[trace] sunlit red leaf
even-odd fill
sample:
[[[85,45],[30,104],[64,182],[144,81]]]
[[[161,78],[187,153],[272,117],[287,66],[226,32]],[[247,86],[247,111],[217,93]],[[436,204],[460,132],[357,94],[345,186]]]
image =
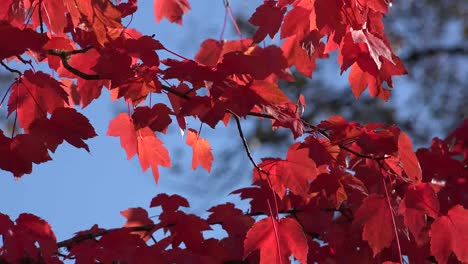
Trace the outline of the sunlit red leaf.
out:
[[[381,252],[385,248],[389,248],[394,238],[393,224],[391,210],[388,206],[387,201],[382,197],[376,194],[372,194],[364,200],[361,206],[355,214],[354,224],[363,225],[362,239],[368,241],[369,245],[372,249],[374,256]]]
[[[302,263],[307,263],[307,258],[308,246],[306,237],[300,224],[294,218],[283,218],[278,221],[272,217],[268,217],[254,224],[247,234],[244,244],[244,259],[255,250],[260,250],[260,263],[289,263],[290,261],[289,257],[292,255]]]
[[[109,127],[107,133],[108,136],[120,137],[120,143],[122,147],[123,147],[127,154],[127,159],[131,159],[137,152],[137,137],[133,123],[133,121],[128,114],[124,113],[120,113],[119,115],[110,122]]]
[[[154,224],[154,222],[150,219],[146,210],[140,207],[136,207],[138,208],[129,208],[125,210],[120,212],[121,215],[125,217],[127,221],[124,225],[124,227],[133,227],[150,226]],[[146,241],[147,240],[151,237],[151,233],[149,229],[145,231],[138,231],[134,232],[134,233],[139,235],[142,239]]]
[[[412,146],[411,140],[406,133],[400,132],[398,140],[398,150],[402,165],[405,172],[411,180],[415,183],[422,181],[422,173],[420,165]]]
[[[272,39],[278,31],[282,21],[286,8],[277,6],[277,1],[268,0],[258,7],[255,12],[249,20],[250,23],[254,25],[259,27],[255,33],[253,39],[254,43],[260,43],[268,34]]]
[[[164,18],[173,23],[177,23],[182,25],[182,16],[186,13],[191,9],[189,2],[186,0],[154,0],[154,11],[156,19],[156,23],[160,21]]]
[[[466,241],[468,241],[468,210],[459,205],[458,205],[449,210],[447,216],[441,216],[432,223],[430,232],[431,240],[431,252],[439,263],[446,263],[452,251],[456,255],[459,261],[464,262],[468,262],[468,250],[466,250]]]
[[[13,111],[17,111],[19,123],[21,127],[27,131],[31,123],[36,119],[47,116],[47,113],[52,113],[56,108],[65,106],[68,102],[68,95],[58,81],[54,79],[49,75],[40,71],[34,72],[28,69],[21,78],[15,82],[8,103],[8,113],[10,116]]]
[[[158,166],[170,167],[171,163],[167,149],[163,146],[163,142],[157,138],[154,132],[150,128],[147,127],[137,130],[138,155],[142,169],[144,172],[151,166],[152,173],[156,183],[158,182],[159,176]]]
[[[192,129],[187,129],[187,137],[186,144],[190,145],[193,151],[192,164],[192,169],[194,170],[200,165],[209,172],[211,171],[211,167],[213,160],[213,156],[210,144],[207,140],[200,137],[196,131]]]

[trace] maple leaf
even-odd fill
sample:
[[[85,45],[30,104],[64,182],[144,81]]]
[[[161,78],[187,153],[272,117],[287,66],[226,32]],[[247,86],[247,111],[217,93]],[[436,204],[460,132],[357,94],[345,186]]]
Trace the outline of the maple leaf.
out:
[[[413,151],[411,140],[406,133],[402,132],[401,131],[398,140],[398,151],[403,168],[405,172],[412,181],[416,183],[421,181],[422,177],[422,173],[420,165],[416,155]]]
[[[468,210],[464,208],[460,205],[456,205],[448,212],[447,216],[442,216],[438,218],[432,223],[430,232],[431,240],[431,252],[439,263],[446,263],[451,253],[454,252],[460,262],[468,262],[468,252],[466,249],[466,241],[468,241]]]
[[[61,144],[64,140],[78,148],[85,148],[89,153],[89,147],[83,140],[95,137],[97,134],[87,118],[72,108],[67,108],[62,107],[55,109],[50,118],[50,119],[42,118],[44,119],[39,119],[32,123],[29,129],[31,134],[41,139],[50,150],[54,152],[59,144]]]
[[[8,103],[8,116],[14,111],[17,111],[19,123],[22,128],[27,132],[30,125],[36,118],[46,117],[47,113],[52,113],[56,108],[61,107],[68,103],[68,95],[57,80],[53,79],[51,76],[40,71],[34,72],[28,69],[21,78],[17,80],[13,86],[11,94]]]
[[[191,145],[193,153],[192,162],[192,169],[195,170],[200,164],[204,168],[209,172],[211,171],[211,167],[213,159],[213,156],[210,144],[206,139],[200,138],[198,132],[192,129],[187,129],[187,135],[186,144]]]
[[[183,197],[179,195],[175,194],[170,196],[164,193],[160,194],[159,194],[151,200],[150,207],[154,207],[161,206],[164,212],[172,212],[176,211],[180,207],[189,207],[189,204],[187,200]]]
[[[126,113],[120,113],[110,122],[109,127],[107,133],[108,136],[120,137],[120,143],[122,147],[126,152],[128,161],[137,153],[137,137],[133,123],[133,121],[130,116]]]
[[[439,204],[436,193],[429,183],[420,183],[418,184],[409,186],[402,201],[399,206],[398,212],[404,216],[404,222],[415,238],[417,243],[421,245],[428,241],[428,236],[427,232],[422,232],[428,224],[427,216],[434,218],[438,218]]]
[[[260,43],[268,34],[272,39],[278,31],[280,27],[284,15],[286,11],[286,7],[281,7],[277,5],[277,1],[273,1],[269,0],[264,2],[263,4],[259,6],[249,20],[250,23],[259,27],[255,33],[253,39],[254,43]]]
[[[209,224],[217,223],[221,223],[222,227],[228,233],[230,237],[237,236],[244,236],[254,223],[255,222],[253,218],[249,216],[244,214],[240,209],[235,208],[235,204],[230,203],[218,205],[213,207],[208,210],[211,213],[207,220]]]
[[[374,257],[384,249],[390,246],[394,238],[393,225],[391,212],[385,199],[376,194],[372,194],[363,200],[362,204],[355,214],[354,223],[360,225],[364,226],[362,234],[362,238],[367,241],[372,249]]]
[[[169,115],[174,113],[164,104],[160,103],[154,105],[150,108],[146,106],[142,107],[137,107],[132,115],[133,122],[135,130],[142,128],[147,127],[151,128],[151,130],[165,133],[169,125],[172,121]]]
[[[276,84],[266,81],[264,81],[254,80],[250,86],[249,85],[249,89],[254,91],[257,95],[267,103],[272,105],[279,104],[289,103],[290,101],[289,99],[284,93]]]
[[[154,223],[149,217],[147,211],[140,207],[136,207],[138,208],[129,208],[125,210],[120,212],[121,215],[124,216],[127,220],[123,227],[147,226],[155,224]],[[151,238],[151,233],[153,232],[145,231],[136,231],[138,232],[134,232],[134,233],[139,235],[142,239],[146,241]]]
[[[158,182],[159,177],[158,166],[170,167],[171,163],[168,151],[163,145],[162,141],[156,137],[155,133],[150,129],[150,128],[147,127],[137,130],[138,154],[143,173],[151,166],[152,173],[156,183]]]
[[[270,216],[254,224],[247,234],[244,244],[244,259],[255,250],[260,250],[260,263],[289,263],[290,261],[289,257],[292,255],[302,263],[307,263],[307,256],[308,248],[307,239],[300,224],[294,218],[282,218],[279,221]]]
[[[23,53],[28,50],[39,52],[48,40],[47,34],[41,34],[29,28],[26,28],[22,30],[9,24],[5,22],[0,22],[0,35],[5,37],[6,36],[8,37],[8,41],[0,41],[0,60],[16,55],[19,55]]]
[[[21,134],[17,135],[11,139],[4,136],[3,131],[0,129],[0,154],[2,157],[0,160],[0,168],[12,172],[15,177],[20,177],[25,174],[28,174],[32,172],[32,163],[39,164],[51,160],[46,148],[43,143],[37,140],[31,134]]]
[[[201,45],[200,49],[195,56],[195,61],[196,61],[201,64],[203,64],[207,66],[216,66],[217,63],[223,49],[223,43],[217,40],[213,39],[205,39]]]
[[[160,21],[165,17],[168,21],[182,25],[182,15],[186,13],[192,8],[187,0],[154,0],[154,11],[156,19],[156,24]]]
[[[269,178],[273,189],[282,199],[286,193],[286,187],[293,193],[299,195],[306,195],[309,189],[309,182],[313,180],[317,177],[318,171],[315,163],[308,155],[308,148],[301,148],[301,143],[296,143],[289,148],[287,155],[286,160],[276,159],[264,159],[259,165],[259,167],[269,174]],[[254,181],[265,177],[255,169],[254,172]]]
[[[177,247],[183,242],[187,248],[195,252],[200,251],[204,239],[203,238],[202,232],[206,230],[211,230],[211,228],[208,224],[206,220],[192,214],[187,214],[181,211],[177,211],[170,214],[161,214],[160,217],[161,223],[164,227],[165,233],[168,229],[171,233],[172,243],[173,248]]]
[[[302,6],[295,5],[293,9],[286,14],[283,25],[281,27],[281,36],[280,34],[281,39],[289,37],[295,35],[298,40],[302,39],[307,33],[311,31],[310,28],[310,22],[309,18],[311,13],[311,9],[308,9]]]
[[[350,32],[354,43],[365,43],[367,46],[371,57],[377,66],[378,69],[381,69],[382,63],[380,60],[380,56],[384,57],[391,62],[394,63],[392,57],[392,51],[383,40],[376,36],[366,30],[355,30]]]

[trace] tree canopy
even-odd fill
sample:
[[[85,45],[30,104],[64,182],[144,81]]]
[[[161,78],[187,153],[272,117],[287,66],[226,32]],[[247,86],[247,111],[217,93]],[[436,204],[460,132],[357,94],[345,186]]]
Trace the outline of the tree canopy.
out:
[[[303,93],[291,94],[283,87],[302,78],[311,78],[318,61],[336,53],[340,72],[349,71],[348,86],[356,99],[366,92],[375,100],[387,101],[392,95],[394,77],[409,73],[400,57],[396,55],[384,30],[383,20],[392,3],[385,0],[271,0],[260,2],[248,21],[254,29],[250,37],[243,36],[228,1],[224,0],[225,18],[221,36],[205,39],[193,59],[171,50],[171,43],[161,43],[156,36],[145,35],[123,22],[137,11],[138,1],[79,0],[58,2],[53,0],[9,0],[0,5],[0,53],[1,67],[16,77],[2,95],[1,104],[7,103],[7,117],[12,127],[0,129],[0,168],[19,179],[32,172],[34,164],[49,162],[63,143],[92,152],[87,140],[97,136],[94,126],[80,110],[94,103],[104,89],[110,90],[110,99],[124,101],[129,107],[109,121],[107,136],[117,137],[128,159],[137,158],[143,172],[150,169],[156,183],[162,176],[158,168],[173,166],[171,154],[161,136],[171,125],[181,131],[188,149],[192,151],[191,170],[200,167],[210,173],[215,156],[208,138],[203,135],[201,125],[217,130],[221,126],[236,126],[243,148],[238,150],[250,160],[252,186],[231,192],[250,202],[250,209],[244,212],[231,203],[220,204],[209,209],[207,218],[188,213],[183,209],[190,206],[189,200],[178,195],[159,194],[150,201],[149,206],[130,208],[119,213],[128,220],[123,227],[103,228],[96,225],[65,240],[58,241],[50,224],[38,216],[25,212],[14,219],[0,212],[0,263],[61,263],[68,260],[84,263],[288,263],[295,259],[302,263],[381,263],[468,262],[468,255],[464,243],[468,238],[468,196],[467,149],[468,119],[462,120],[456,129],[443,138],[434,138],[430,146],[414,151],[411,137],[396,125],[377,122],[362,124],[334,114],[315,124],[303,114],[314,102],[313,89],[305,88]],[[293,140],[282,157],[265,157],[259,162],[253,158],[242,125],[246,117],[258,119],[273,131],[285,131]],[[183,17],[192,9],[188,0],[154,0],[155,23],[164,19],[188,28],[196,25],[183,25]],[[224,39],[224,31],[229,17],[237,31],[237,39]],[[225,237],[210,237],[205,234],[215,226],[221,226],[226,233]],[[25,71],[14,68],[14,61],[27,67]],[[35,64],[47,65],[47,71],[37,70]],[[268,44],[271,38],[280,38],[279,44]],[[155,217],[149,212],[156,209],[163,211]]]

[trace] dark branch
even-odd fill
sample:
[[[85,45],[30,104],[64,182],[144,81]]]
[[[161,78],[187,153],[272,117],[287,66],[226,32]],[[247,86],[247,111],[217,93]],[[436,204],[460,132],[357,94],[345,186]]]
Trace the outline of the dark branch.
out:
[[[248,144],[244,135],[242,129],[239,116],[230,110],[225,110],[228,112],[234,117],[236,121],[239,134],[243,143],[244,148],[250,161],[253,165],[258,171],[259,172],[264,172],[266,175],[266,172],[261,168],[260,168],[254,160],[251,154]]]
[[[42,8],[41,8],[43,0],[39,0],[38,7],[38,14],[40,26],[40,33],[44,33],[43,21],[42,14]]]
[[[13,73],[15,73],[19,75],[23,75],[21,74],[23,73],[18,70],[14,69],[10,67],[2,61],[1,60],[0,64],[7,70]]]
[[[93,47],[89,47],[79,50],[73,50],[71,51],[54,49],[50,50],[47,51],[48,54],[60,57],[61,60],[63,65],[67,70],[83,79],[88,80],[98,80],[102,79],[99,75],[89,74],[82,72],[79,70],[70,65],[68,61],[70,59],[71,55],[88,52],[87,51]]]
[[[457,47],[451,47],[443,48],[445,47],[435,48],[431,48],[420,50],[416,50],[410,53],[406,56],[402,57],[403,61],[411,63],[412,62],[416,62],[423,59],[439,55],[468,55],[468,48],[466,47],[461,47],[455,46]]]

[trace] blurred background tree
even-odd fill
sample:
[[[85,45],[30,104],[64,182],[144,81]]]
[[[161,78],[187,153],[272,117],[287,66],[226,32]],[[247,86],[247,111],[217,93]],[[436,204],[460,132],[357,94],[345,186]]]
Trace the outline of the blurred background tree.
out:
[[[394,90],[388,103],[371,97],[366,92],[356,101],[346,80],[347,73],[342,77],[338,77],[339,67],[336,61],[336,51],[329,60],[317,60],[317,68],[310,79],[295,71],[296,82],[291,83],[284,82],[281,86],[287,90],[292,99],[304,94],[311,104],[307,106],[303,118],[315,124],[333,115],[341,115],[349,120],[365,123],[376,122],[396,124],[410,135],[416,146],[427,145],[434,136],[444,136],[468,115],[468,73],[468,26],[465,20],[468,15],[468,2],[463,0],[447,0],[441,1],[429,0],[394,1],[390,10],[390,15],[385,18],[385,30],[389,37],[394,50],[402,59],[409,73],[408,75],[394,78]],[[274,132],[263,121],[256,121],[255,130],[250,136],[251,142],[276,144],[292,140],[288,133]],[[252,36],[256,30],[247,22],[250,14],[237,14],[238,22],[245,36]]]

